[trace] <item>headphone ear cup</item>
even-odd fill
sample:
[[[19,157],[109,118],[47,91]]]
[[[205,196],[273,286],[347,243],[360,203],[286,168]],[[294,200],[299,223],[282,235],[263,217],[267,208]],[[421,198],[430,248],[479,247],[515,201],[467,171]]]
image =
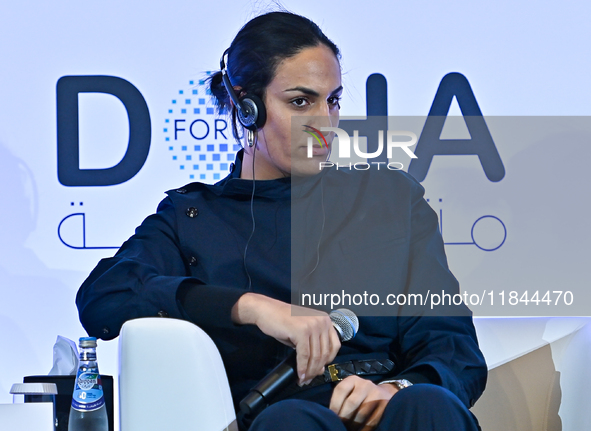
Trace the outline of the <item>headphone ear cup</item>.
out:
[[[263,127],[266,121],[266,109],[262,100],[255,95],[246,95],[240,99],[243,109],[238,109],[238,118],[241,124],[246,128],[253,131]]]

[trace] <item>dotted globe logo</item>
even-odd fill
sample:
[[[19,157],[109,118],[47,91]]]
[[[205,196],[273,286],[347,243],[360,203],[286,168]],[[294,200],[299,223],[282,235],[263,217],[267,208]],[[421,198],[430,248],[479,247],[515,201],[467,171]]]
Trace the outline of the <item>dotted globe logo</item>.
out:
[[[164,131],[164,141],[167,146],[171,161],[182,171],[186,173],[189,180],[197,180],[202,182],[211,183],[218,181],[228,174],[230,165],[235,159],[235,154],[240,148],[233,138],[231,126],[226,118],[221,118],[217,116],[211,100],[211,96],[206,84],[206,79],[195,81],[190,79],[186,88],[179,89],[176,97],[171,100],[171,105],[165,117]],[[212,73],[206,72],[207,76]]]

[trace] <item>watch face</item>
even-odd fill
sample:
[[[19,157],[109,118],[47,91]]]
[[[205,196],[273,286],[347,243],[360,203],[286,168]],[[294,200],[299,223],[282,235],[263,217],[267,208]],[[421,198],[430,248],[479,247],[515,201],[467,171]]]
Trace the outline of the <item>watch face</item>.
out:
[[[405,379],[399,379],[394,381],[395,383],[399,388],[400,389],[406,388],[413,385],[412,384],[410,381],[409,381]]]

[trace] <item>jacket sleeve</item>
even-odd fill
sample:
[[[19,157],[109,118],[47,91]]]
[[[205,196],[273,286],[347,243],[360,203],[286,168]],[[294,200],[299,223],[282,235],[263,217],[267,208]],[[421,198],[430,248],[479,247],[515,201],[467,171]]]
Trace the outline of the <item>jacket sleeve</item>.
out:
[[[398,341],[394,348],[400,372],[395,378],[404,378],[414,383],[431,383],[443,386],[458,396],[461,401],[470,408],[474,404],[484,390],[487,374],[487,367],[483,356],[479,348],[470,310],[464,304],[454,305],[452,300],[451,305],[432,307],[427,302],[420,311],[408,309],[398,318]],[[411,211],[411,240],[406,293],[421,293],[426,299],[432,294],[449,294],[451,299],[454,294],[459,294],[459,284],[448,268],[443,242],[438,226],[438,222],[436,214],[422,197],[424,189],[413,179],[415,189],[412,194]]]
[[[442,386],[448,389],[453,393],[468,407],[472,407],[484,390],[487,377],[487,367],[478,345],[474,328],[471,317],[463,316],[450,316],[444,317],[425,316],[421,317],[399,317],[399,327],[401,334],[398,358],[398,367],[403,370],[393,379],[403,378],[415,383],[430,383]]]
[[[105,339],[111,339],[117,337],[123,323],[128,320],[143,317],[168,317],[189,319],[176,296],[180,286],[198,292],[200,299],[199,310],[193,310],[192,316],[199,316],[198,321],[192,321],[201,326],[231,327],[231,309],[243,292],[239,290],[221,286],[206,285],[199,280],[190,276],[189,264],[180,249],[175,208],[170,198],[166,198],[159,206],[157,213],[148,217],[136,230],[135,234],[123,244],[114,257],[102,259],[79,289],[76,300],[81,322],[89,335]]]

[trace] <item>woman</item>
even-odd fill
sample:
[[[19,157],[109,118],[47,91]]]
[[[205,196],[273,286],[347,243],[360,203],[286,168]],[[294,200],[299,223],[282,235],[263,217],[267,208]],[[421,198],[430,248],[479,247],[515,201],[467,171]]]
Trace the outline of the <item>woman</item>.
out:
[[[290,290],[292,275],[291,243],[292,175],[312,179],[297,192],[321,197],[323,217],[310,272],[301,277],[307,285],[330,266],[321,251],[325,238],[347,232],[346,217],[357,211],[359,199],[348,200],[350,206],[326,217],[323,198],[334,188],[335,171],[319,171],[319,163],[329,157],[329,146],[315,146],[309,158],[304,131],[292,136],[292,118],[305,117],[306,127],[337,127],[342,89],[338,48],[309,19],[286,12],[275,12],[256,17],[242,28],[222,58],[222,70],[211,77],[210,88],[221,110],[231,110],[236,136],[243,132],[243,147],[229,176],[214,186],[194,183],[169,193],[155,214],[147,218],[113,258],[102,260],[82,286],[77,297],[81,321],[90,335],[108,339],[116,337],[122,324],[129,319],[156,315],[187,319],[200,326],[213,338],[224,360],[235,404],[295,347],[299,390],[263,411],[253,422],[250,430],[344,430],[477,429],[477,423],[468,410],[483,391],[487,372],[470,317],[360,317],[360,331],[356,338],[342,346],[326,312],[292,313]],[[393,223],[405,238],[396,241],[395,287],[430,286],[457,291],[457,283],[447,268],[436,216],[422,197],[422,187],[405,173],[389,171],[382,175],[397,197],[382,206],[395,215]],[[394,362],[394,370],[350,376],[337,383],[307,385],[331,363],[343,364],[353,360],[361,364]],[[351,195],[363,198],[363,193],[352,184]],[[335,219],[345,213],[342,224]]]

